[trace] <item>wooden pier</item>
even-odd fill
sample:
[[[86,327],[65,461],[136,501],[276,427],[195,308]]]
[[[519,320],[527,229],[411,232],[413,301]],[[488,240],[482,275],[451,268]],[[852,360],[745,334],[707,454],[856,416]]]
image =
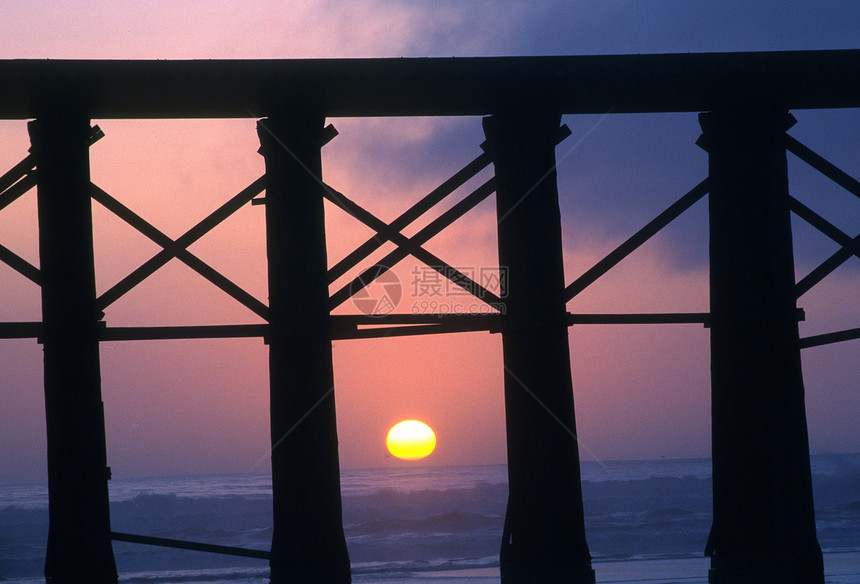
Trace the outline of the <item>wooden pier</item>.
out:
[[[567,328],[575,323],[692,323],[708,326],[711,336],[714,523],[705,551],[711,556],[710,581],[715,584],[824,583],[821,550],[816,540],[800,349],[860,337],[857,329],[800,339],[797,298],[845,260],[860,255],[856,234],[845,234],[789,195],[786,162],[788,150],[860,198],[859,183],[786,134],[793,121],[790,110],[860,107],[860,51],[552,57],[255,61],[0,61],[0,119],[30,120],[31,154],[0,178],[0,209],[37,187],[40,266],[35,267],[0,245],[0,259],[42,288],[42,322],[0,324],[0,338],[37,338],[44,348],[50,507],[46,576],[50,583],[112,584],[118,579],[110,541],[116,540],[269,558],[272,583],[349,583],[350,567],[342,522],[331,340],[481,330],[502,334],[510,495],[499,557],[503,584],[594,583],[584,523]],[[263,337],[269,346],[274,528],[270,553],[116,533],[110,527],[99,352],[102,340]],[[709,174],[675,203],[574,282],[564,282],[554,147],[570,133],[559,124],[563,113],[700,112],[701,146],[709,155]],[[256,118],[266,173],[181,237],[173,241],[90,182],[89,146],[102,136],[91,119]],[[383,222],[324,183],[319,149],[335,134],[326,117],[484,115],[485,153],[391,224]],[[710,312],[703,313],[570,315],[564,305],[707,194],[710,214]],[[372,239],[328,271],[323,203],[327,198],[376,232],[375,240],[397,245],[383,268],[413,254],[493,309],[484,315],[331,315],[332,310],[384,271],[377,268],[349,287],[330,294],[329,285],[375,250]],[[110,327],[103,309],[176,257],[261,317],[266,324],[193,327]],[[190,253],[189,245],[263,192],[266,215],[269,303],[259,301]],[[494,294],[421,247],[427,240],[494,192],[497,206],[499,262],[509,278],[502,293]],[[91,198],[162,246],[159,253],[100,297],[95,290]],[[790,218],[793,212],[839,243],[841,251],[802,282],[795,283]],[[491,163],[496,176],[411,238],[401,234],[405,226]]]

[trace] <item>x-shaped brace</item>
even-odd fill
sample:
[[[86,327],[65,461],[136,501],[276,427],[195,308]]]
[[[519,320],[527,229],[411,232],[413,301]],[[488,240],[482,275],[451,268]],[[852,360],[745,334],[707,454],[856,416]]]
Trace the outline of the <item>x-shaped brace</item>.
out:
[[[189,246],[198,240],[262,191],[265,187],[265,177],[260,177],[176,240],[171,239],[93,184],[91,191],[93,198],[163,248],[160,252],[112,287],[97,299],[98,310],[103,310],[171,260],[176,257],[238,301],[263,318],[268,320],[268,307],[230,281],[187,250]]]

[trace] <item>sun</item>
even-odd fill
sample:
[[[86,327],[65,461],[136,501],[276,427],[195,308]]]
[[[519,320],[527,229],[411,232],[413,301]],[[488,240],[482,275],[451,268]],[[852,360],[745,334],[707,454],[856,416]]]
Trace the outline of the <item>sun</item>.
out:
[[[392,427],[387,436],[387,448],[392,455],[403,460],[415,460],[424,458],[434,451],[436,444],[436,437],[433,431],[428,425],[416,420],[405,420]]]

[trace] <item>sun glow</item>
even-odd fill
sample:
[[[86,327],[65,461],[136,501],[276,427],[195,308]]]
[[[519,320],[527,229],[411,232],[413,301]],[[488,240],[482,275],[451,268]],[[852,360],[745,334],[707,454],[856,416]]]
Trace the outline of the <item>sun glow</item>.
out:
[[[387,448],[392,455],[403,460],[415,460],[424,458],[434,451],[436,444],[436,437],[432,429],[422,422],[415,420],[405,420],[392,427],[387,436]]]

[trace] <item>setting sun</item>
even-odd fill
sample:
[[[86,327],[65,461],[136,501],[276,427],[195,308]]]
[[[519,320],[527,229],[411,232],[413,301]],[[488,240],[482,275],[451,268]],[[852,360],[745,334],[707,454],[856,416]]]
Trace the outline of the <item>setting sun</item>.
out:
[[[392,455],[403,460],[415,460],[423,458],[431,454],[436,447],[436,437],[432,429],[424,423],[414,420],[407,420],[399,423],[392,427],[387,436],[387,448]]]

